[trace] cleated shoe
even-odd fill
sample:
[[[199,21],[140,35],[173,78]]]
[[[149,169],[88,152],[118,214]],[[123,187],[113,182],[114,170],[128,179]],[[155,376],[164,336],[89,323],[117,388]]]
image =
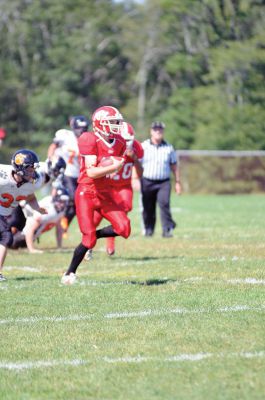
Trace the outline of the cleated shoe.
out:
[[[61,283],[65,285],[73,285],[76,281],[77,277],[75,276],[77,275],[72,272],[71,273],[67,275],[65,273],[61,279]]]
[[[90,250],[87,250],[86,255],[85,253],[84,259],[85,261],[89,261],[93,258],[92,249],[88,249]]]
[[[162,237],[165,238],[172,238],[173,236],[173,228],[169,228],[169,229],[163,231]]]
[[[144,229],[144,236],[147,237],[152,237],[154,232],[152,232],[154,231],[150,229],[146,229],[145,231]]]
[[[106,251],[109,256],[113,256],[115,253],[115,238],[113,237],[108,237],[106,240]]]
[[[106,251],[108,255],[109,256],[113,256],[115,253],[115,248],[107,248]]]

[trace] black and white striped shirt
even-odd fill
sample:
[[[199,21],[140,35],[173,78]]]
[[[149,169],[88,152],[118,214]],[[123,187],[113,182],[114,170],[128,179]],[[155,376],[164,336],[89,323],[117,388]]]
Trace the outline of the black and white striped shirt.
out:
[[[153,144],[150,139],[146,139],[142,144],[144,151],[144,156],[141,161],[143,168],[143,178],[154,180],[162,180],[169,179],[170,177],[171,170],[170,166],[173,164],[177,164],[177,156],[175,151],[172,145],[163,140],[161,144],[157,145]]]

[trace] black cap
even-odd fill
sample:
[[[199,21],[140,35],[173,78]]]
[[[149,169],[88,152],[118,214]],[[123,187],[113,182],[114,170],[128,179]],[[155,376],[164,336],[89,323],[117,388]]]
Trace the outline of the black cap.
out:
[[[165,129],[165,124],[163,122],[159,121],[154,121],[151,125],[151,129]]]

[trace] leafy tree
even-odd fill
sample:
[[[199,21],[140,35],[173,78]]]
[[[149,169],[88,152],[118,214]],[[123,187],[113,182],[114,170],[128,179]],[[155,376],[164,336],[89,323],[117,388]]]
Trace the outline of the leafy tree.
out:
[[[84,113],[89,119],[93,110],[103,104],[111,104],[120,108],[126,119],[136,127],[139,140],[147,136],[151,120],[161,118],[166,122],[169,139],[179,148],[264,149],[264,73],[265,69],[264,46],[265,7],[263,0],[146,0],[140,3],[134,1],[118,2],[107,0],[11,0],[0,0],[1,11],[0,16],[0,125],[5,127],[9,134],[4,144],[13,148],[20,144],[45,149],[56,129],[67,126],[69,115]]]

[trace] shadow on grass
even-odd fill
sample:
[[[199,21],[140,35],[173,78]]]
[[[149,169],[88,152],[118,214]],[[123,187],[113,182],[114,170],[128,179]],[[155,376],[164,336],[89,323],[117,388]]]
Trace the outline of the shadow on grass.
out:
[[[19,281],[17,282],[25,281],[29,281],[42,280],[46,280],[50,278],[47,276],[20,276],[18,277],[12,278],[12,281]]]
[[[97,285],[130,285],[149,286],[155,286],[162,285],[173,282],[177,282],[176,281],[175,279],[163,278],[152,278],[154,279],[149,279],[142,281],[133,280],[117,281],[114,280],[110,281],[104,281],[100,280],[96,281],[88,281],[88,284]]]
[[[111,258],[112,260],[121,261],[141,261],[145,262],[145,261],[162,260],[160,259],[166,260],[181,259],[184,257],[179,255],[177,256],[165,256],[161,255],[161,257],[152,256],[138,257],[127,257]]]
[[[164,279],[149,279],[145,281],[129,281],[127,282],[133,285],[151,286],[156,286],[166,284],[171,282],[175,282],[177,280],[171,279],[166,278]]]

